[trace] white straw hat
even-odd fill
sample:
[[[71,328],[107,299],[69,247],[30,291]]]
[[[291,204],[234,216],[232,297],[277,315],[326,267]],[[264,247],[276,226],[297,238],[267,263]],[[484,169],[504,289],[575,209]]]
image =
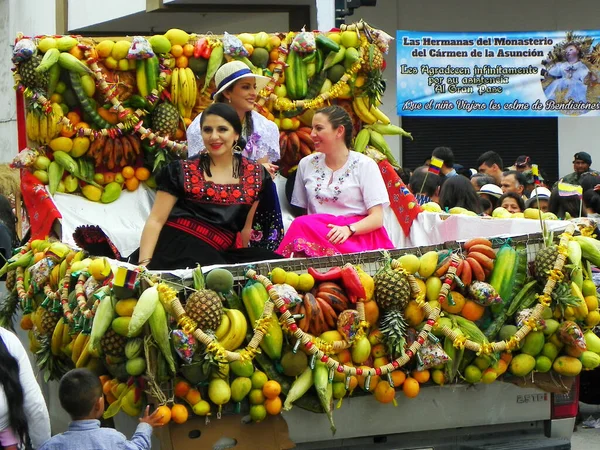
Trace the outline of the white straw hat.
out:
[[[259,91],[266,87],[271,78],[265,76],[254,74],[246,64],[240,61],[231,61],[221,66],[217,71],[215,75],[215,81],[217,89],[212,95],[215,96],[221,93],[237,80],[248,77],[254,77],[256,81],[256,89]]]
[[[494,197],[499,198],[503,193],[502,189],[498,186],[494,184],[487,184],[482,186],[478,192],[478,194],[485,194],[490,195]]]

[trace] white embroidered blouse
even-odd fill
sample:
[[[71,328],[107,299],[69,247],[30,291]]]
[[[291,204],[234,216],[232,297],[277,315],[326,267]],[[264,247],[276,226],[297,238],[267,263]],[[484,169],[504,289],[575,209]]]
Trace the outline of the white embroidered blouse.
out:
[[[307,209],[307,214],[330,214],[338,216],[367,215],[369,209],[378,205],[386,206],[390,203],[387,190],[377,164],[369,157],[354,151],[350,151],[348,159],[343,167],[333,172],[325,163],[325,154],[317,153],[303,158],[299,164],[291,203],[299,207]]]

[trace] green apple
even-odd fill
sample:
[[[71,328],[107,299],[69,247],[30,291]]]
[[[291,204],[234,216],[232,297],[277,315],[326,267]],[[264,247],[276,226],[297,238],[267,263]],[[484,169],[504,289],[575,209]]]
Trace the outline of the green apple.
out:
[[[34,167],[37,169],[42,170],[47,170],[50,164],[50,159],[43,155],[39,155],[36,159],[34,163]]]
[[[64,182],[61,180],[58,185],[57,188],[57,192],[64,193],[65,193],[66,189]]]
[[[360,44],[360,40],[356,31],[345,31],[341,33],[341,43],[345,48],[351,47],[358,48]]]
[[[72,175],[69,175],[63,179],[66,191],[67,192],[71,193],[76,191],[78,187],[78,179]]]
[[[56,93],[61,94],[65,91],[67,87],[64,81],[59,81],[56,86],[55,91]]]
[[[287,90],[285,85],[284,84],[280,84],[274,88],[274,92],[277,97],[279,98],[283,98],[287,97]]]

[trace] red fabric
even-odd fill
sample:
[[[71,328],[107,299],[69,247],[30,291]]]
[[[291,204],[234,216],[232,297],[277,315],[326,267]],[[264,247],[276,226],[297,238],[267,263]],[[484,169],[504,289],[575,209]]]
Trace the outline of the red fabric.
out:
[[[25,170],[21,170],[21,193],[29,215],[31,230],[31,239],[44,239],[50,234],[54,221],[62,217],[48,193],[44,185],[31,173]]]
[[[390,206],[395,214],[406,236],[409,235],[412,224],[418,215],[422,210],[414,196],[402,181],[394,169],[386,159],[378,163],[379,168],[387,188],[390,201]]]

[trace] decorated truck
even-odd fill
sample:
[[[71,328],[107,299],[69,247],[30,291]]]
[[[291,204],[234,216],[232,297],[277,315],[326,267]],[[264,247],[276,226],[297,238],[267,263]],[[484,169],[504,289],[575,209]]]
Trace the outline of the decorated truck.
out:
[[[151,272],[75,248],[46,236],[51,226],[32,221],[32,236],[2,268],[9,294],[1,312],[3,324],[19,326],[28,333],[29,345],[46,382],[55,382],[69,369],[86,367],[99,375],[108,407],[104,416],[123,431],[148,403],[159,408],[168,426],[160,431],[161,448],[230,448],[317,448],[476,448],[518,434],[525,448],[567,448],[577,409],[577,374],[600,365],[600,341],[592,330],[600,321],[596,288],[591,279],[591,265],[600,265],[600,249],[587,224],[568,224],[560,235],[488,239],[474,236],[466,242],[324,258],[260,261],[248,266],[196,268],[169,273]],[[313,149],[309,128],[313,110],[334,100],[350,112],[356,123],[354,149],[396,167],[383,133],[410,135],[390,121],[377,107],[384,87],[382,76],[389,36],[363,22],[330,32],[263,33],[217,36],[192,35],[177,29],[157,36],[107,39],[72,36],[18,37],[14,52],[21,150],[13,164],[22,170],[26,206],[59,192],[82,195],[90,201],[118,205],[123,191],[135,191],[141,182],[153,187],[152,173],[167,161],[186,155],[185,128],[210,102],[214,72],[227,59],[242,59],[255,72],[272,76],[272,83],[261,92],[256,109],[280,126],[281,170],[286,175]],[[420,209],[399,179],[387,187],[406,199],[406,206],[417,214]],[[540,439],[547,435],[566,439]]]

